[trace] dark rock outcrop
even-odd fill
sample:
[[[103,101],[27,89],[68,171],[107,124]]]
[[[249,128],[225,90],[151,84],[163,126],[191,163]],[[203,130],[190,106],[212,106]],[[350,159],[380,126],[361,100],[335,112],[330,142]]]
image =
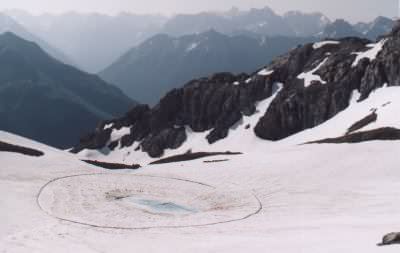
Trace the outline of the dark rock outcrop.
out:
[[[285,88],[275,99],[271,104],[265,115],[262,117],[255,128],[255,132],[259,137],[270,140],[279,140],[306,129],[321,124],[346,108],[349,104],[353,91],[359,89],[360,84],[366,67],[366,62],[362,61],[357,67],[351,68],[355,57],[352,53],[365,50],[365,44],[369,42],[367,40],[352,38],[340,40],[338,44],[332,44],[316,49],[309,45],[297,49],[293,51],[286,57],[278,60],[269,67],[282,74],[273,81],[285,83]],[[327,83],[322,84],[318,81],[314,81],[310,85],[306,87],[304,81],[298,78],[299,73],[300,74],[314,69],[325,60],[325,63],[317,70],[317,74]]]
[[[10,152],[17,153],[25,155],[39,157],[44,155],[44,152],[34,149],[26,147],[15,145],[3,142],[0,141],[0,152]]]
[[[400,129],[389,127],[383,127],[385,128],[380,128],[372,130],[366,131],[362,131],[350,134],[335,138],[329,138],[321,140],[310,142],[305,144],[318,144],[329,143],[333,144],[346,143],[357,143],[378,140],[400,140]]]
[[[347,132],[347,134],[351,133],[360,129],[370,124],[371,123],[375,122],[377,120],[378,116],[375,110],[372,113],[360,120],[356,122],[351,126],[349,128]]]
[[[206,157],[222,155],[239,155],[243,153],[236,152],[232,152],[226,151],[228,152],[201,152],[191,153],[191,152],[184,154],[167,157],[150,163],[151,165],[160,164],[170,163],[188,161],[202,158]]]
[[[138,164],[130,164],[132,165],[116,163],[103,162],[95,160],[96,161],[90,160],[82,160],[82,161],[92,165],[100,167],[105,169],[114,170],[131,169],[133,170],[141,168],[142,167]]]
[[[396,25],[391,33],[384,37],[378,42],[383,46],[374,59],[365,58],[354,64],[357,53],[371,50],[370,42],[364,39],[348,38],[340,40],[340,44],[333,44],[312,50],[309,45],[293,51],[285,58],[270,66],[271,69],[275,69],[286,74],[287,78],[275,80],[285,84],[285,88],[272,103],[264,116],[256,126],[255,132],[259,137],[270,140],[279,140],[306,129],[314,127],[333,117],[339,112],[348,107],[351,96],[355,90],[360,92],[360,101],[366,99],[372,91],[385,85],[390,86],[400,86],[400,44],[400,24]],[[308,71],[313,69],[324,60],[327,61],[313,74],[318,74],[326,83],[322,84],[318,81],[314,81],[306,88],[303,81],[293,77],[304,71]],[[304,66],[302,69],[292,66]]]
[[[187,139],[185,126],[189,127],[196,132],[211,131],[207,137],[209,143],[213,143],[227,136],[230,128],[241,119],[243,115],[251,115],[256,111],[255,103],[272,95],[275,88],[269,77],[260,75],[251,77],[245,74],[241,74],[236,76],[229,73],[219,73],[207,78],[198,79],[190,82],[182,88],[173,90],[166,94],[155,107],[151,109],[145,105],[137,105],[122,118],[105,122],[98,127],[95,132],[82,139],[79,146],[73,152],[78,152],[83,149],[99,149],[105,147],[112,131],[124,127],[130,127],[130,134],[122,137],[120,141],[121,147],[129,147],[135,142],[139,142],[142,150],[146,152],[152,157],[161,157],[165,149],[175,149],[181,146]],[[111,149],[117,148],[118,143],[108,143]],[[110,124],[113,126],[104,130],[105,126]]]
[[[386,235],[382,238],[382,242],[379,244],[377,245],[381,246],[395,244],[400,244],[400,233],[398,232],[393,232]]]

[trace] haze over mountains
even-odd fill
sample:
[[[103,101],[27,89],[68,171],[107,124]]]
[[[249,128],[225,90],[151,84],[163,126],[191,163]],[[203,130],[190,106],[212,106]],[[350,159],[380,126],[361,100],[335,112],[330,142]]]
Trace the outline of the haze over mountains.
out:
[[[140,98],[140,102],[155,105],[162,96],[171,89],[180,87],[190,80],[209,75],[216,72],[248,73],[269,62],[275,57],[298,45],[313,41],[312,37],[294,37],[276,36],[272,37],[239,35],[231,36],[225,35],[214,30],[197,34],[178,37],[173,37],[166,35],[158,35],[127,52],[115,63],[99,74],[105,80],[116,85],[132,98]]]
[[[196,14],[179,14],[170,18],[159,15],[139,15],[124,13],[114,16],[94,13],[90,14],[71,12],[59,15],[47,14],[36,16],[20,10],[12,10],[4,12],[28,30],[48,43],[64,52],[81,69],[94,73],[104,70],[129,50],[157,34],[167,34],[173,36],[179,36],[205,32],[212,29],[225,35],[251,34],[274,36],[306,37],[315,36],[323,32],[325,27],[332,22],[321,13],[304,13],[297,11],[288,12],[281,16],[275,13],[272,9],[267,7],[260,9],[252,9],[245,12],[235,8],[225,12],[204,12]],[[356,26],[368,31],[370,24],[363,23]]]
[[[64,53],[50,45],[47,42],[33,34],[29,31],[23,26],[16,22],[15,20],[4,14],[0,13],[0,34],[6,32],[12,32],[18,36],[27,40],[35,42],[37,44],[44,50],[53,57],[65,63],[70,64],[74,64]]]
[[[114,63],[99,74],[104,79],[116,85],[133,98],[143,103],[154,105],[168,90],[179,87],[192,79],[210,75],[216,72],[231,72],[237,74],[241,72],[251,72],[263,63],[269,63],[272,59],[297,46],[325,38],[362,37],[374,40],[379,36],[388,33],[395,22],[389,18],[379,17],[371,23],[353,25],[343,20],[331,22],[321,14],[305,14],[298,12],[291,12],[282,17],[274,14],[270,9],[266,8],[261,10],[254,10],[247,12],[230,12],[224,16],[216,16],[211,13],[186,16],[178,16],[169,21],[165,26],[170,33],[179,34],[191,27],[199,34],[176,37],[165,35],[157,35],[129,51]],[[207,27],[212,27],[212,32],[201,32]],[[275,31],[276,27],[284,27],[288,28]],[[227,19],[224,23],[218,19]],[[359,30],[361,26],[363,24],[363,30]]]
[[[97,125],[99,121],[120,115],[135,103],[123,94],[119,89],[106,83],[96,76],[85,73],[71,66],[63,64],[50,56],[35,44],[18,37],[12,33],[7,32],[0,35],[0,129],[21,135],[59,148],[69,148],[76,144],[79,138]]]
[[[102,14],[83,14],[71,12],[60,15],[45,14],[38,16],[34,16],[26,12],[16,10],[7,12],[12,17],[23,25],[28,29],[53,45],[61,49],[75,61],[83,70],[95,73],[106,67],[129,49],[158,32],[162,24],[165,22],[166,18],[158,15],[137,15],[126,13],[122,13],[116,16],[110,16]]]

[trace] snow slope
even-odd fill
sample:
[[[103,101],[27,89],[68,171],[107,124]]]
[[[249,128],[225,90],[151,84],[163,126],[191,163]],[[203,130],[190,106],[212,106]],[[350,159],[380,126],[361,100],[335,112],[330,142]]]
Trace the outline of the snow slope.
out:
[[[0,140],[39,149],[45,152],[45,156],[38,158],[9,153],[0,153],[0,190],[5,193],[0,200],[0,252],[232,252],[395,252],[399,250],[397,245],[380,248],[376,245],[386,233],[400,230],[400,204],[397,190],[400,189],[399,151],[400,141],[385,142],[377,141],[357,144],[321,145],[297,145],[303,142],[321,138],[334,137],[343,134],[351,124],[369,114],[371,109],[377,109],[378,121],[361,130],[384,126],[398,126],[397,114],[400,104],[394,99],[400,97],[400,87],[386,87],[377,90],[367,99],[358,104],[356,91],[349,108],[323,124],[276,143],[263,141],[254,136],[251,129],[247,130],[245,125],[253,125],[268,107],[273,98],[260,102],[257,107],[259,112],[251,117],[247,117],[230,132],[229,138],[212,145],[205,144],[204,133],[191,133],[189,142],[178,150],[168,150],[167,156],[190,149],[223,151],[227,149],[245,152],[239,156],[220,156],[215,159],[229,159],[229,161],[217,163],[203,163],[205,159],[171,164],[147,166],[135,171],[109,171],[90,166],[78,161],[77,157],[16,136],[0,132]],[[144,163],[152,160],[141,152],[125,157],[128,162],[137,159]],[[118,159],[117,155],[111,154],[111,159]],[[152,229],[130,229],[150,227]],[[275,96],[280,88],[278,84]]]

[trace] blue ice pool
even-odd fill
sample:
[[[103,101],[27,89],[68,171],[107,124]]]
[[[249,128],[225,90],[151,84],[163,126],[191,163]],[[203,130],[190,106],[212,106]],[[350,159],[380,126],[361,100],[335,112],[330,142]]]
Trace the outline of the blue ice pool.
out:
[[[125,200],[127,200],[149,211],[151,211],[161,213],[182,213],[180,214],[189,213],[195,213],[196,211],[195,209],[187,207],[171,202],[167,202],[158,200],[150,199],[141,199],[132,197],[125,198]]]

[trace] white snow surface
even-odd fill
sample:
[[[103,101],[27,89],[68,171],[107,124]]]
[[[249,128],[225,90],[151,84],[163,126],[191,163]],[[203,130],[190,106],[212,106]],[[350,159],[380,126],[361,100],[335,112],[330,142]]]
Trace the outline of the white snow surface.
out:
[[[376,43],[368,44],[367,47],[370,48],[370,49],[364,52],[360,52],[352,53],[356,55],[357,55],[352,65],[352,67],[356,67],[361,60],[365,58],[367,58],[371,61],[375,60],[377,56],[383,48],[385,44],[388,39],[382,39],[382,40]]]
[[[111,133],[110,142],[112,142],[120,139],[124,136],[129,134],[130,132],[130,128],[128,127],[122,127],[121,129],[117,130],[118,129],[113,129]]]
[[[326,81],[322,80],[320,76],[315,74],[326,62],[328,59],[329,58],[325,58],[320,64],[313,69],[308,72],[304,72],[298,75],[297,79],[304,79],[304,86],[306,87],[310,86],[313,81],[318,81],[323,84],[326,84]]]
[[[222,156],[169,164],[148,166],[145,162],[153,160],[140,152],[129,156],[127,161],[140,160],[145,167],[134,171],[108,171],[82,163],[76,156],[5,132],[0,132],[0,140],[39,149],[45,152],[45,156],[37,158],[11,153],[0,152],[0,189],[3,193],[0,202],[0,251],[5,252],[229,252],[305,252],[310,253],[333,252],[399,252],[397,245],[380,248],[376,246],[384,234],[400,230],[400,205],[398,194],[400,183],[399,157],[400,141],[377,141],[354,144],[297,145],[306,141],[340,135],[344,133],[351,124],[369,114],[372,109],[377,109],[378,121],[361,130],[385,126],[399,127],[398,115],[400,104],[394,99],[400,96],[400,87],[386,87],[375,91],[368,99],[357,103],[358,95],[355,90],[350,107],[323,124],[278,142],[270,142],[258,139],[251,130],[271,103],[272,98],[260,102],[257,107],[258,113],[246,118],[229,132],[229,138],[210,146],[204,139],[205,133],[192,133],[189,128],[190,140],[177,151],[167,150],[168,155],[189,149],[211,151],[243,151],[243,156]],[[161,201],[166,205],[158,206],[148,205],[139,198]],[[230,159],[225,162],[208,164],[202,161],[212,159]],[[118,229],[115,227],[140,227],[147,224],[150,229]],[[203,222],[218,223],[204,226],[192,226]],[[73,221],[92,224],[98,227],[74,223]],[[97,158],[107,159],[106,155],[98,155]],[[262,206],[258,211],[257,198]],[[252,125],[249,130],[245,129],[246,124]],[[277,85],[276,95],[282,85]],[[163,207],[162,211],[154,210]]]
[[[317,42],[313,44],[313,49],[319,49],[327,45],[336,45],[341,43],[339,41],[335,41],[329,40],[330,41],[325,41]]]
[[[113,123],[109,123],[111,124],[106,124],[103,129],[105,130],[113,127]]]
[[[199,43],[195,43],[197,42],[191,44],[186,48],[186,52],[188,52],[192,51],[198,47],[199,45]]]
[[[267,76],[273,74],[274,70],[263,69],[257,73],[258,75],[263,76]]]

